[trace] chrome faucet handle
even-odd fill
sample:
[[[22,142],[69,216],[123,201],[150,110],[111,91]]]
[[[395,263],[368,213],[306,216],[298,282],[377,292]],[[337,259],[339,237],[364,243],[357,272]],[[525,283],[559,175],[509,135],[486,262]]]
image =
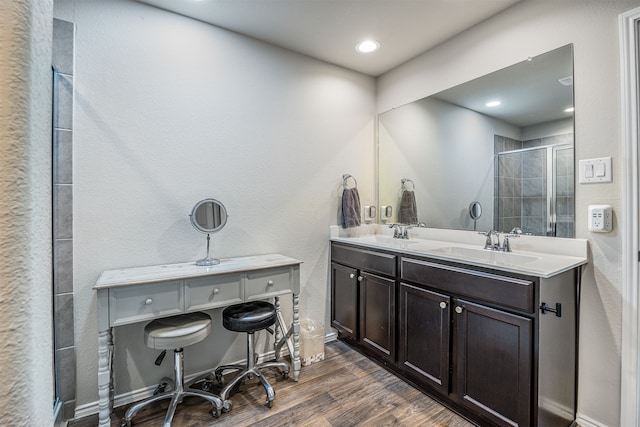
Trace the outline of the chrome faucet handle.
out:
[[[497,232],[493,230],[490,230],[486,232],[478,232],[486,237],[484,249],[486,249],[495,250],[499,248],[499,236]]]
[[[508,252],[512,252],[510,244],[509,235],[505,235],[502,246],[500,248],[501,251]],[[515,235],[516,237],[519,235]]]
[[[394,233],[393,237],[396,238],[400,238],[401,235],[400,228],[399,224],[389,224],[389,228],[394,228]]]

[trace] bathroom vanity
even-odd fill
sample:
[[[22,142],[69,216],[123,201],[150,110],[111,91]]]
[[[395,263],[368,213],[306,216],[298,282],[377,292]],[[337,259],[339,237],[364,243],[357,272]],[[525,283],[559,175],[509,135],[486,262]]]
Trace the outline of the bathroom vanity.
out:
[[[575,418],[576,398],[576,354],[580,269],[586,262],[586,240],[566,242],[579,250],[558,255],[520,251],[512,253],[493,253],[473,245],[425,239],[400,240],[385,236],[374,235],[351,238],[331,237],[331,322],[340,338],[442,403],[480,425],[519,426],[570,425]]]
[[[133,323],[148,322],[155,319],[185,313],[225,307],[242,302],[274,298],[277,312],[277,320],[275,328],[276,342],[284,335],[292,362],[293,379],[298,382],[301,365],[299,353],[299,309],[300,267],[301,261],[278,254],[261,255],[222,259],[215,265],[200,266],[193,262],[111,270],[103,271],[93,288],[97,294],[98,343],[99,367],[98,375],[99,407],[99,426],[110,426],[110,417],[113,404],[112,358],[114,349],[112,328]],[[292,295],[293,321],[288,326],[280,310],[280,296]]]

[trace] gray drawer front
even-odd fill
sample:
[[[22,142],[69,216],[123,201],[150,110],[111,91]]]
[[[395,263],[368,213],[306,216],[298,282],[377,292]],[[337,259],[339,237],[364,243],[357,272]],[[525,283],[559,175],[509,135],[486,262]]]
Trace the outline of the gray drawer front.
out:
[[[203,277],[204,278],[185,279],[185,311],[189,312],[194,311],[210,309],[242,302],[241,287],[241,274],[227,274],[227,275]]]
[[[266,298],[293,292],[293,280],[292,268],[288,267],[254,271],[247,272],[245,286],[245,300],[252,300]]]
[[[389,276],[396,277],[396,256],[394,255],[357,248],[350,247],[336,244],[332,244],[331,249],[331,257],[332,261],[361,269],[369,272],[378,273]]]
[[[181,314],[184,311],[182,281],[159,282],[133,286],[114,287],[109,290],[110,326],[116,326],[166,316]]]
[[[534,313],[534,296],[535,284],[531,281],[478,271],[426,261],[407,258],[401,258],[401,279],[464,296],[475,298],[480,300],[529,313]]]

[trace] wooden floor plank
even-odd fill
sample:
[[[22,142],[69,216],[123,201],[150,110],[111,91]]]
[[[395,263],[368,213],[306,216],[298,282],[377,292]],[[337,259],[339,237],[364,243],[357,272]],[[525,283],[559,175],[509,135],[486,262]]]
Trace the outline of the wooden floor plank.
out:
[[[471,423],[436,402],[342,342],[335,341],[325,346],[325,360],[303,367],[299,382],[284,378],[275,372],[266,371],[265,376],[277,393],[272,409],[265,407],[266,394],[263,387],[254,379],[242,383],[230,396],[233,406],[232,411],[222,414],[217,420],[210,414],[211,405],[197,398],[188,398],[177,408],[172,427],[215,427],[238,426],[277,427],[285,426],[308,427],[403,426],[472,427]],[[163,424],[168,401],[145,408],[134,419],[132,425],[136,427],[155,427]],[[69,427],[94,427],[97,423],[97,418],[93,416],[69,422]],[[111,426],[118,427],[126,407],[114,409]],[[213,392],[218,393],[220,388],[214,388]],[[233,373],[225,376],[231,378]]]

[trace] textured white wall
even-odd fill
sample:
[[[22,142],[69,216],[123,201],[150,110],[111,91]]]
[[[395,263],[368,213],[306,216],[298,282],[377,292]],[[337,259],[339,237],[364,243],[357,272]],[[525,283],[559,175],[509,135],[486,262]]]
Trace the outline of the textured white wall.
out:
[[[9,2],[0,2],[0,120],[0,370],[0,424],[10,426],[40,426],[51,425],[53,418],[52,332],[51,227],[51,60],[52,0],[18,0]]]
[[[504,67],[522,60],[570,43],[574,44],[575,122],[576,159],[613,156],[613,183],[576,186],[576,237],[589,239],[591,258],[583,277],[582,292],[578,413],[582,420],[610,426],[619,425],[620,411],[621,270],[622,236],[625,231],[625,220],[622,216],[622,184],[620,92],[618,45],[618,14],[640,6],[640,1],[619,0],[614,2],[594,1],[532,1],[519,3],[497,17],[492,18],[378,79],[377,111],[382,112]],[[612,204],[614,211],[614,231],[606,234],[590,233],[587,229],[587,205],[601,203]]]
[[[226,228],[212,236],[212,256],[225,257],[277,252],[301,259],[301,315],[328,325],[328,226],[337,223],[338,192],[343,172],[356,176],[363,204],[374,203],[374,151],[375,83],[372,78],[286,51],[214,27],[129,0],[56,0],[55,17],[76,23],[76,45],[74,171],[74,278],[79,406],[97,401],[97,351],[95,297],[92,285],[104,269],[187,261],[204,257],[206,237],[192,229],[187,215],[198,200],[212,196],[225,204],[230,214]],[[166,360],[161,370],[152,364],[157,353],[144,347],[141,325],[122,328],[116,335],[116,394],[154,383],[172,368]],[[184,352],[188,369],[204,368],[220,361],[242,358],[246,350],[242,336],[227,352],[233,338],[218,327],[213,337]],[[195,352],[208,356],[197,361],[193,356]]]

